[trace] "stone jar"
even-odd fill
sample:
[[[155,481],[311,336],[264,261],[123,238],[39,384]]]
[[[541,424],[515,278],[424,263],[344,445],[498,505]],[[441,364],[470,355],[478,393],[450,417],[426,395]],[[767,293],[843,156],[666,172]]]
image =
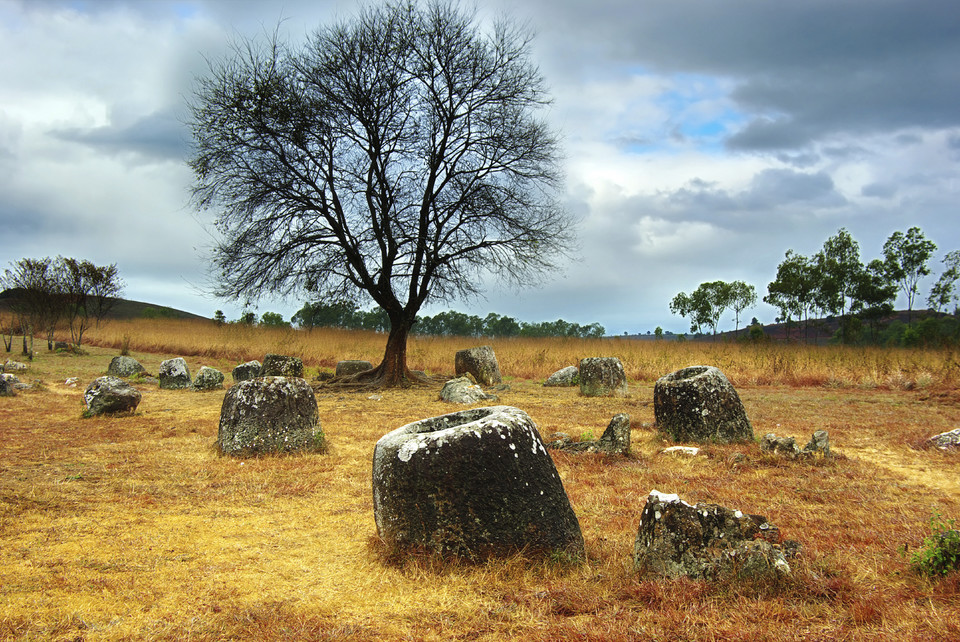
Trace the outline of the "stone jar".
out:
[[[418,421],[385,434],[376,444],[373,461],[373,494],[375,518],[379,535],[392,551],[425,550],[442,555],[477,559],[507,556],[521,551],[531,555],[563,554],[578,558],[585,551],[581,530],[555,467],[531,418],[522,410],[504,405],[467,410]]]

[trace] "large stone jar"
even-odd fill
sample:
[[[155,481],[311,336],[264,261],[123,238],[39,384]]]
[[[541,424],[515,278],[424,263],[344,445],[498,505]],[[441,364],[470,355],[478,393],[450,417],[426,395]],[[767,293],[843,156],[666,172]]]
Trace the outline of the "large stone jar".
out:
[[[628,388],[625,371],[619,358],[613,357],[594,357],[582,359],[579,366],[579,379],[580,391],[583,396],[596,397],[602,396],[625,397],[628,393]]]
[[[324,434],[320,426],[318,408],[313,390],[304,379],[293,377],[265,377],[243,381],[231,387],[226,393],[222,406],[217,439],[218,448],[223,454],[237,456],[254,456],[273,453],[287,453],[307,451],[322,452],[326,449]]]
[[[494,350],[489,346],[482,346],[459,351],[455,355],[455,372],[458,377],[468,373],[474,377],[478,384],[489,386],[502,383],[502,377]]]
[[[711,366],[691,366],[664,376],[656,382],[654,390],[654,411],[657,428],[677,442],[733,442],[752,441],[754,436],[753,430],[736,390],[720,370]]]
[[[382,437],[375,447],[373,463],[373,501],[378,534],[392,551],[419,550],[473,559],[508,556],[519,551],[534,555],[564,554],[573,557],[582,556],[584,545],[581,531],[556,469],[530,417],[521,410],[506,405],[472,409],[422,420],[399,428]]]

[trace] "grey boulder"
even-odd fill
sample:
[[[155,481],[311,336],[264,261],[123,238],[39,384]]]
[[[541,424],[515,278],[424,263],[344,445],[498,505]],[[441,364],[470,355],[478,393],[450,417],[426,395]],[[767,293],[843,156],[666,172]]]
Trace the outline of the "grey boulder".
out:
[[[262,366],[261,361],[253,360],[234,367],[231,374],[234,382],[235,383],[252,379],[258,376]]]
[[[118,377],[130,377],[145,371],[144,367],[135,359],[131,357],[121,355],[113,358],[110,363],[107,370],[107,375]]]
[[[140,392],[128,383],[117,377],[111,376],[104,376],[96,379],[87,387],[84,393],[84,400],[87,407],[85,414],[89,416],[127,412],[134,412],[139,404],[142,396]]]
[[[579,381],[579,368],[576,366],[569,366],[555,372],[546,379],[543,385],[546,387],[572,387],[578,385]]]
[[[960,449],[960,428],[946,432],[930,437],[929,442],[936,447],[942,450]]]
[[[161,362],[158,373],[159,387],[162,389],[186,389],[191,387],[192,383],[191,376],[186,361],[180,357],[171,359]]]
[[[440,393],[440,399],[447,402],[466,405],[476,403],[483,401],[494,401],[498,400],[498,396],[485,393],[481,387],[471,381],[468,377],[464,376],[449,380],[444,385]]]

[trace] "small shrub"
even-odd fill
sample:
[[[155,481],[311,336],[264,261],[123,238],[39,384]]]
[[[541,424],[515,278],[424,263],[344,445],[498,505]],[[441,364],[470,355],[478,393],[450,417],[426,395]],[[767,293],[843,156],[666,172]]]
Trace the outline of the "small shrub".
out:
[[[936,511],[930,519],[931,535],[925,539],[922,548],[912,554],[910,560],[912,567],[919,573],[933,577],[944,576],[954,570],[960,569],[960,531],[955,529],[955,520],[951,519],[944,521]]]
[[[129,356],[130,346],[131,339],[129,334],[124,334],[121,341],[120,350],[120,356]]]

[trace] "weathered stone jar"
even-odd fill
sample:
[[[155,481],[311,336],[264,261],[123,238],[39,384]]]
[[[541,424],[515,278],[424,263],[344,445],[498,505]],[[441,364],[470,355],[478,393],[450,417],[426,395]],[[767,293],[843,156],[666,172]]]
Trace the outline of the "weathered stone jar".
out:
[[[290,377],[297,377],[302,378],[304,371],[302,360],[296,357],[268,353],[265,355],[263,363],[257,376],[260,377],[275,376]]]
[[[107,375],[117,377],[130,377],[144,372],[144,367],[134,358],[127,356],[116,356],[111,361],[108,367]]]
[[[240,382],[227,391],[222,406],[217,441],[220,452],[227,455],[245,457],[276,453],[287,453],[308,451],[321,452],[326,450],[325,436],[320,426],[318,408],[313,390],[304,379],[293,377],[264,377]]]
[[[737,393],[727,378],[719,369],[709,366],[691,366],[664,376],[656,382],[654,390],[654,411],[657,428],[677,442],[730,442],[751,441],[754,437],[753,430]]]
[[[455,372],[457,376],[469,373],[473,376],[478,384],[489,386],[502,383],[502,377],[494,350],[489,346],[482,346],[459,351],[455,355]]]
[[[662,493],[652,490],[642,512],[634,547],[634,566],[642,578],[677,578],[682,577],[714,579],[722,576],[747,577],[777,577],[791,573],[787,558],[799,551],[799,544],[790,540],[781,542],[779,529],[762,516],[746,514],[740,511],[709,503],[688,504],[675,495]]]
[[[628,387],[625,372],[619,358],[613,357],[596,357],[582,359],[579,366],[579,377],[580,393],[584,396],[596,397],[603,396],[625,397],[628,393]]]
[[[190,388],[192,384],[191,376],[186,361],[180,357],[162,361],[158,373],[159,387],[163,389],[183,389]]]
[[[371,362],[364,360],[344,360],[337,362],[335,370],[335,376],[337,377],[353,375],[373,369],[373,366]]]
[[[234,367],[231,373],[234,382],[236,383],[252,379],[257,377],[262,366],[261,361],[253,360],[238,365]]]
[[[419,421],[394,430],[378,440],[373,457],[373,497],[375,518],[379,535],[392,551],[425,550],[439,554],[478,559],[506,556],[520,551],[532,555],[566,554],[578,558],[585,550],[581,531],[558,474],[529,415],[519,409],[504,405],[467,410]]]

